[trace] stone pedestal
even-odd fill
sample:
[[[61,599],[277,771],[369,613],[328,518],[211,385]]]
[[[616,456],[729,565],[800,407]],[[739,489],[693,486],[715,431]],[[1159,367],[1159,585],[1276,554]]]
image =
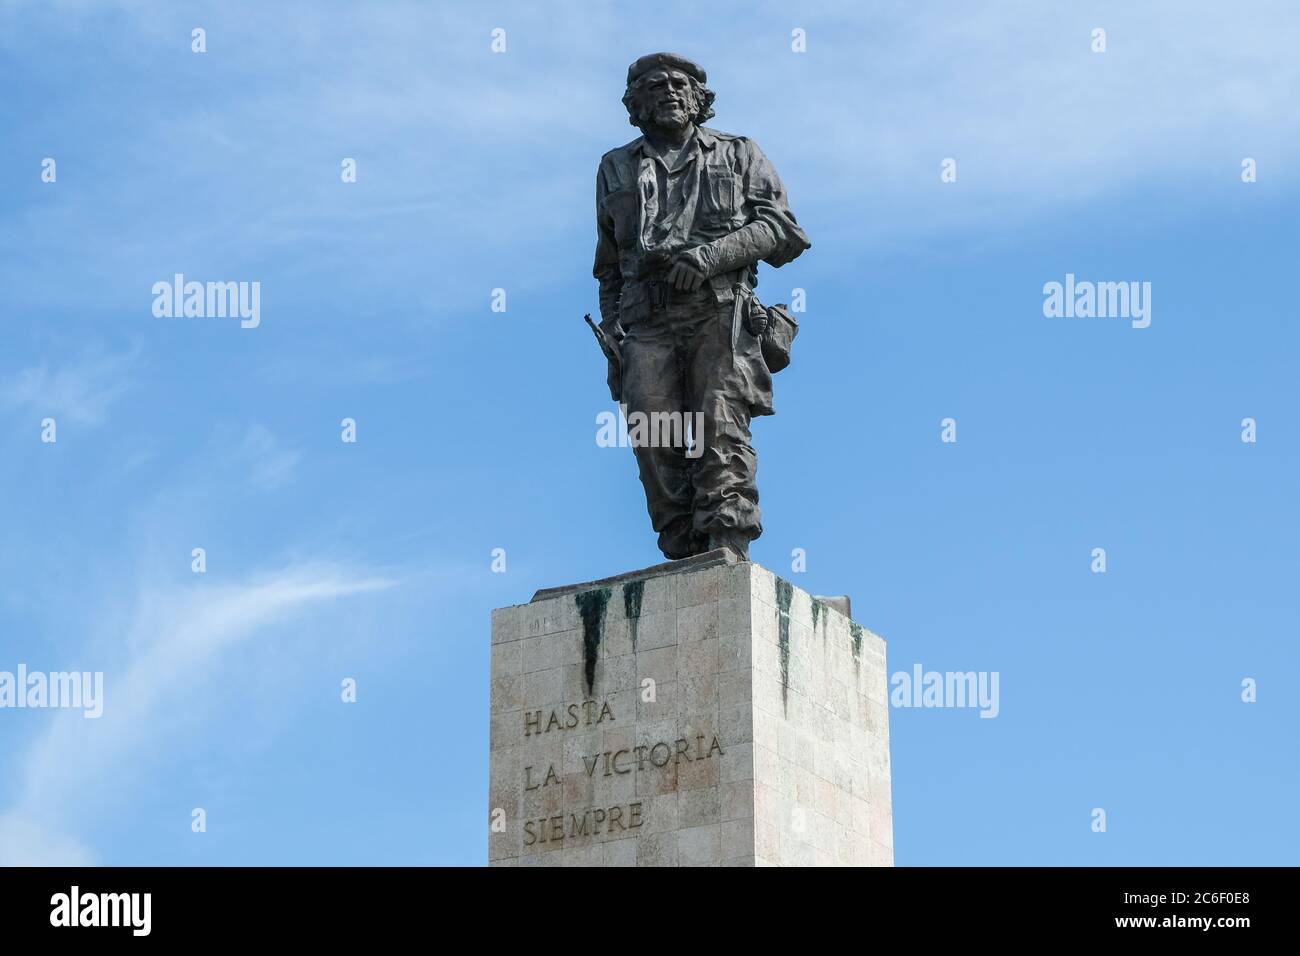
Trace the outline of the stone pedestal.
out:
[[[725,550],[605,580],[539,592],[531,603],[493,611],[489,858],[491,865],[893,865],[885,643],[840,612],[848,603],[815,598],[754,563],[738,561]]]

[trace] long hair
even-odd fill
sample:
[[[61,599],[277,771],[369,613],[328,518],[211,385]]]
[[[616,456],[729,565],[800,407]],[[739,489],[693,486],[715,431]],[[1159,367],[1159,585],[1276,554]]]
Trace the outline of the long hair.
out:
[[[693,108],[691,118],[695,125],[701,125],[716,114],[713,108],[716,94],[692,76],[688,76],[690,84],[690,92]],[[650,111],[642,105],[641,90],[643,78],[639,77],[627,86],[622,101],[629,114],[629,123],[638,128],[644,130],[644,125],[649,119]]]

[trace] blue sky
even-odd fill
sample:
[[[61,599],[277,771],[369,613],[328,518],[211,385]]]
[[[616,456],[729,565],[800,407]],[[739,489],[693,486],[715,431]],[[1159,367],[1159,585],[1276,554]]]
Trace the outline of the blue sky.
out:
[[[0,302],[0,668],[104,670],[107,704],[100,721],[58,711],[0,710],[0,862],[482,864],[486,854],[489,611],[550,587],[659,561],[630,451],[596,446],[596,415],[609,407],[602,365],[580,315],[594,310],[592,184],[601,153],[634,137],[619,100],[626,64],[649,50],[677,50],[702,62],[719,97],[713,127],[754,137],[781,172],[813,250],[778,272],[763,267],[759,292],[774,302],[808,290],[793,366],[776,379],[777,416],[755,424],[765,531],[752,557],[812,592],[852,595],[856,619],[888,640],[889,669],[999,671],[1002,709],[891,711],[896,860],[900,864],[1280,864],[1297,862],[1297,600],[1296,231],[1300,12],[1290,3],[722,3],[705,19],[696,4],[0,2]],[[193,279],[261,282],[261,323],[153,317],[151,284],[180,272]],[[1043,317],[1043,286],[1065,277],[1152,282],[1152,323]],[[339,681],[357,679],[358,703],[340,704]],[[191,808],[207,810],[208,832],[190,833]],[[807,551],[807,573],[790,575],[791,549]],[[358,182],[340,182],[342,158],[358,160]],[[193,547],[207,549],[207,574],[190,572]],[[208,53],[190,52],[193,27],[206,28]],[[43,417],[57,419],[57,443],[39,441]],[[489,311],[491,289],[507,290],[507,313]],[[342,418],[357,420],[358,442],[339,441]],[[958,442],[940,442],[942,418],[956,418]],[[1108,573],[1090,572],[1094,547],[1107,549]],[[790,52],[791,29],[807,30],[807,53]],[[939,182],[944,158],[957,159],[957,183]],[[1258,421],[1258,442],[1241,442],[1242,418]],[[1107,29],[1107,52],[1090,51],[1092,28]],[[57,182],[41,182],[42,158],[57,159]],[[507,573],[491,573],[492,549],[506,549]],[[1257,160],[1258,182],[1240,181],[1244,157]],[[506,53],[489,52],[494,27],[506,29]],[[1245,677],[1258,681],[1258,702],[1240,701]],[[1106,809],[1107,833],[1091,832],[1094,807]]]

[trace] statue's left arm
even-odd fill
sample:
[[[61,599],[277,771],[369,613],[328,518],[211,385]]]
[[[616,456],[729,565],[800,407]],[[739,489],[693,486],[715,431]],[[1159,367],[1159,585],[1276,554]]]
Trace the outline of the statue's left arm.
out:
[[[756,264],[760,259],[777,268],[794,259],[812,245],[790,209],[785,189],[775,169],[755,143],[743,138],[737,144],[740,154],[745,224],[735,231],[691,250],[691,257],[707,277]]]

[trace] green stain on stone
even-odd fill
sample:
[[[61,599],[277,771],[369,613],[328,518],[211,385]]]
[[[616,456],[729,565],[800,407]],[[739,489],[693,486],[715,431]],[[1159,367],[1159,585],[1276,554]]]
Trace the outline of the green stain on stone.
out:
[[[849,623],[853,644],[853,656],[856,663],[860,658],[860,654],[863,637],[863,630],[861,626],[855,622],[851,621]]]
[[[584,670],[588,696],[592,693],[599,646],[601,642],[604,615],[612,593],[611,588],[602,588],[574,595],[582,619],[584,648]]]
[[[640,617],[645,581],[641,580],[627,583],[623,586],[623,600],[625,613],[628,623],[630,637],[633,650],[636,651],[638,621]]]
[[[779,645],[783,707],[787,700],[790,647],[790,609],[792,601],[793,586],[777,576],[775,583],[776,598],[778,611]]]
[[[814,598],[811,603],[811,611],[813,631],[816,632],[819,620],[825,615],[826,609],[824,603]],[[823,632],[823,638],[825,638],[825,632]]]

